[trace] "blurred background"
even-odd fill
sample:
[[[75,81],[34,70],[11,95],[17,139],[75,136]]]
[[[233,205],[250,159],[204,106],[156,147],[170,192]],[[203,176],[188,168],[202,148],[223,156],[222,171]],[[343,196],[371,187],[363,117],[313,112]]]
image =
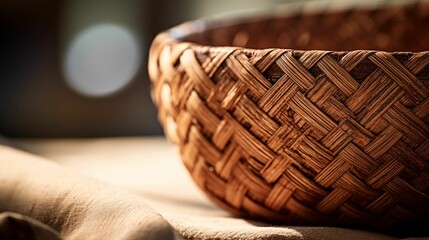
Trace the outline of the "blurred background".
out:
[[[178,0],[46,0],[31,1],[19,0],[0,0],[0,134],[11,137],[90,137],[151,135],[162,134],[161,128],[157,121],[155,108],[150,100],[150,83],[147,73],[147,62],[148,50],[153,37],[161,31],[188,20],[231,12],[270,8],[278,4],[291,2],[286,0]]]

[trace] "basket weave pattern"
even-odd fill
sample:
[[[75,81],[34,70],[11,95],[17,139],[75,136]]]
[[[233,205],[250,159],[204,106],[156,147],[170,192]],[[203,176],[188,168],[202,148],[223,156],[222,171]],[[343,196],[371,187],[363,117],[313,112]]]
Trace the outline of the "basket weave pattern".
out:
[[[338,52],[326,51],[301,51],[278,48],[256,50],[233,47],[208,47],[172,38],[169,33],[162,33],[155,40],[151,49],[149,70],[153,84],[153,98],[159,109],[159,118],[169,139],[179,146],[183,161],[198,185],[216,202],[230,211],[288,224],[361,225],[383,228],[395,226],[403,222],[419,221],[429,217],[429,52],[399,53],[362,50]]]

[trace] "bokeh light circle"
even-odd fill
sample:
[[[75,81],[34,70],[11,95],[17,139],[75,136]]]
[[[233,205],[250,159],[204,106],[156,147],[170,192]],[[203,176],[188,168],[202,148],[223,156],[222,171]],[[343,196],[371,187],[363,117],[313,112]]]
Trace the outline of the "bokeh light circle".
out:
[[[141,59],[139,43],[138,39],[127,29],[118,25],[110,24],[100,24],[88,28],[79,33],[76,38],[72,41],[66,53],[64,68],[67,84],[76,91],[87,96],[97,97],[109,95],[118,91],[128,84],[133,78],[140,66]]]

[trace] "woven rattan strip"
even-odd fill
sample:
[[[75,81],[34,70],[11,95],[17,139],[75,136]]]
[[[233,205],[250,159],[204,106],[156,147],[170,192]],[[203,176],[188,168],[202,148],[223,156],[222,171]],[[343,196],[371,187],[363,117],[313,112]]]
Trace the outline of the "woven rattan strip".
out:
[[[178,146],[184,163],[197,183],[216,203],[233,212],[285,224],[313,224],[359,226],[370,226],[381,229],[426,220],[429,216],[429,55],[429,5],[426,1],[414,4],[317,12],[279,14],[234,22],[191,22],[158,35],[151,46],[149,69],[153,84],[152,93],[167,137]]]

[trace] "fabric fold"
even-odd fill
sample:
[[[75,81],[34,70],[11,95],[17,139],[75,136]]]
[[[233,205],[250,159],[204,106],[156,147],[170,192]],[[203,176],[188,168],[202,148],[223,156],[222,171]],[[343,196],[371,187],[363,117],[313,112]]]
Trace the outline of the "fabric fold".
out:
[[[0,212],[11,211],[24,215],[41,222],[57,231],[63,239],[172,239],[176,238],[174,231],[165,219],[151,208],[139,197],[122,190],[91,179],[72,171],[61,167],[54,163],[33,155],[22,152],[6,146],[0,146]]]
[[[16,213],[9,212],[0,213],[0,239],[28,240],[59,240],[61,239],[58,233],[48,226],[40,222],[26,216]]]

